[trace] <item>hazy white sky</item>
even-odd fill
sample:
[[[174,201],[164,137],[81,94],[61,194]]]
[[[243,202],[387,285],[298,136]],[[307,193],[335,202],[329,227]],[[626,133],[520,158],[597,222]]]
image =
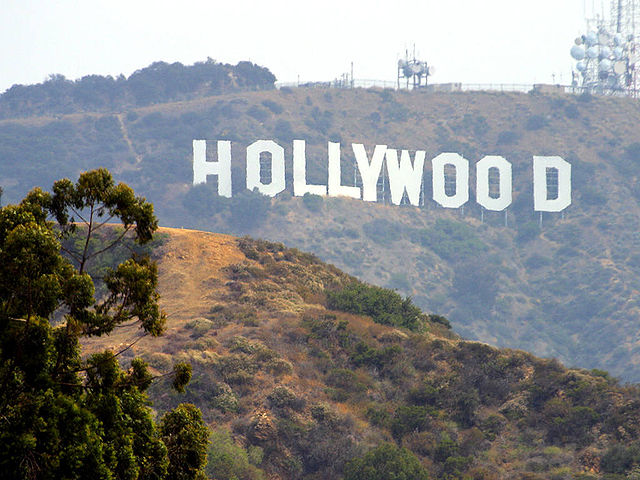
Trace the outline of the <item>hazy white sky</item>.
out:
[[[336,0],[298,1],[280,0],[152,0],[0,0],[0,93],[16,83],[38,83],[54,72],[74,79],[90,73],[127,75],[157,60],[189,64],[209,57],[228,64],[247,59],[269,68],[280,81],[311,80],[330,80],[349,70],[353,60],[355,79],[395,79],[397,60],[414,42],[420,58],[437,67],[433,82],[496,83],[520,83],[551,82],[553,73],[557,82],[569,83],[572,62],[569,53],[574,38],[584,30],[584,0],[400,0],[392,1]]]

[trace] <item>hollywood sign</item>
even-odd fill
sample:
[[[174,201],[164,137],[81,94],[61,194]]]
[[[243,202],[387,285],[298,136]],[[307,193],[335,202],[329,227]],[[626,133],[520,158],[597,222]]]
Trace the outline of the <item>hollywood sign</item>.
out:
[[[425,151],[416,151],[412,160],[410,151],[391,149],[384,145],[376,145],[370,159],[363,144],[353,143],[352,148],[362,182],[362,187],[341,185],[341,147],[339,143],[328,142],[328,178],[327,185],[308,184],[306,178],[306,144],[304,140],[293,140],[293,196],[301,196],[308,194],[336,197],[348,197],[370,202],[377,202],[377,185],[385,163],[392,204],[399,205],[406,192],[410,205],[419,206],[426,156]],[[571,204],[571,165],[559,156],[533,156],[533,186],[534,210],[542,212],[561,212]],[[246,188],[273,197],[285,190],[285,149],[272,140],[259,140],[246,147]],[[432,172],[432,199],[444,208],[460,208],[469,201],[469,161],[456,153],[442,153],[431,160]],[[504,211],[512,202],[512,164],[500,156],[486,156],[475,164],[476,178],[476,202],[487,210]],[[206,183],[209,175],[217,176],[219,196],[232,197],[231,154],[231,141],[217,141],[217,161],[207,161],[207,141],[194,139],[193,144],[193,185]],[[271,178],[269,183],[263,183],[260,174],[262,154],[268,154],[271,166]],[[494,178],[499,177],[499,192],[490,192],[490,171]],[[446,175],[451,179],[455,177],[455,193],[445,191]],[[551,178],[557,178],[557,184],[550,190],[549,171],[556,173]]]

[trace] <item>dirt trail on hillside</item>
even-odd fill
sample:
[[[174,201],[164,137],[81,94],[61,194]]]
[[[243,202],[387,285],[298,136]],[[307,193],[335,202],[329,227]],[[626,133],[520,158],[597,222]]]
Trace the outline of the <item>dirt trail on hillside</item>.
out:
[[[168,315],[165,336],[158,338],[147,337],[141,340],[132,351],[161,351],[164,345],[171,342],[172,332],[178,331],[183,324],[195,318],[204,317],[217,302],[226,281],[223,268],[232,264],[238,263],[246,258],[237,246],[236,239],[231,236],[192,230],[169,228],[159,228],[158,232],[169,234],[168,240],[154,253],[157,262],[160,299],[160,306]],[[109,335],[82,339],[83,349],[86,354],[108,349],[119,351],[139,338],[141,332],[139,322],[118,327]]]
[[[232,264],[238,263],[245,258],[237,246],[236,239],[231,236],[198,231],[163,227],[157,231],[171,235],[160,250],[161,256],[158,260],[160,304],[169,316],[169,329],[174,322],[202,316],[211,309],[216,290],[223,286],[223,275],[221,269]]]

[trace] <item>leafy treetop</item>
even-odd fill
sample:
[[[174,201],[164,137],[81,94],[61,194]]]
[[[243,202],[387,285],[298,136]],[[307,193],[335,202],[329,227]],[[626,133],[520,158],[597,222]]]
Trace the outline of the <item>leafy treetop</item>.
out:
[[[99,254],[86,248],[95,232],[112,219],[120,219],[125,230],[111,244],[116,245],[127,231],[134,230],[137,242],[148,242],[157,227],[152,205],[137,196],[124,184],[115,185],[109,171],[101,169],[82,174],[76,185],[67,179],[55,183],[53,195],[35,188],[18,204],[0,208],[0,470],[6,478],[80,479],[84,478],[111,479],[201,478],[206,448],[206,429],[196,407],[183,405],[157,429],[145,394],[153,379],[144,361],[135,358],[126,372],[120,367],[117,356],[124,351],[94,354],[84,361],[80,354],[79,340],[81,336],[109,334],[119,324],[139,322],[144,335],[158,336],[163,332],[166,316],[158,307],[157,266],[147,258],[131,258],[108,272],[104,278],[108,294],[96,301],[93,280],[86,272],[87,261]],[[68,252],[77,267],[62,255],[60,240],[76,230],[84,236],[80,252]],[[191,376],[190,365],[177,364],[173,373],[173,386],[181,392]],[[186,455],[177,455],[170,447],[177,434],[178,438],[195,439]],[[58,219],[58,227],[49,221],[51,217]],[[188,422],[173,421],[174,416]],[[76,219],[85,225],[81,229]]]

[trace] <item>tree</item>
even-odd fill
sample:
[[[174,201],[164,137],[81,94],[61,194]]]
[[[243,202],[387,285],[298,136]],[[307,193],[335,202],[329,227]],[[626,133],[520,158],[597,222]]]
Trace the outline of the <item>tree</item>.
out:
[[[206,463],[206,454],[209,441],[209,431],[203,423],[200,410],[191,404],[181,404],[170,412],[164,415],[160,423],[160,431],[164,442],[167,447],[170,464],[167,479],[172,480],[206,479],[203,469]]]
[[[165,478],[169,471],[181,472],[181,466],[173,464],[153,419],[146,392],[153,379],[144,361],[135,358],[126,372],[118,364],[118,353],[106,352],[92,355],[84,362],[80,355],[79,339],[83,336],[109,334],[118,324],[139,321],[144,335],[161,335],[166,317],[158,305],[156,266],[149,260],[132,258],[110,270],[106,277],[107,294],[96,302],[93,280],[85,271],[87,262],[99,254],[87,248],[93,234],[112,217],[121,220],[125,232],[134,231],[137,242],[148,242],[157,227],[152,205],[134,195],[130,188],[122,184],[115,186],[108,171],[101,169],[82,174],[77,184],[64,180],[55,183],[53,195],[35,188],[18,204],[0,208],[0,470],[5,478],[132,479]],[[77,267],[62,255],[60,240],[78,230],[85,236],[79,252],[69,252]],[[179,391],[190,378],[190,367],[181,364],[176,366],[173,384]],[[194,427],[205,428],[199,416],[193,418]],[[74,220],[77,215],[87,226],[80,230]],[[125,236],[121,234],[113,241],[114,245]],[[48,219],[52,217],[58,219],[58,226]]]
[[[392,444],[384,444],[368,452],[362,457],[358,457],[351,460],[347,465],[345,469],[345,480],[424,480],[428,479],[428,474],[415,455],[405,448],[400,448]]]

